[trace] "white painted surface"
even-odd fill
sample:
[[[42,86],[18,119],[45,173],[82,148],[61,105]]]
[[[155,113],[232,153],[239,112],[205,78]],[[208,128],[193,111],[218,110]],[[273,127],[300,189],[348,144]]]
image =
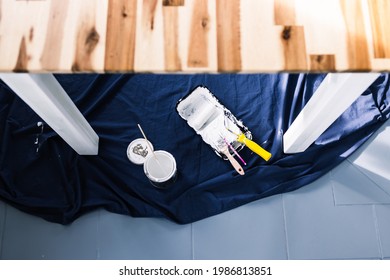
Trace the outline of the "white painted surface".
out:
[[[317,90],[286,132],[283,138],[284,153],[297,153],[305,151],[348,107],[381,75],[378,73],[330,73],[325,78]]]
[[[53,129],[80,155],[98,155],[98,144],[99,138],[87,121],[61,86],[52,74],[27,74],[1,73],[0,78],[25,102]]]

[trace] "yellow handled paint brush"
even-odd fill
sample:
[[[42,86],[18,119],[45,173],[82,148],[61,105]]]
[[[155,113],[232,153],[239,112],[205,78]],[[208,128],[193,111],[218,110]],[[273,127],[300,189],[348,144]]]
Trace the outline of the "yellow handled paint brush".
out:
[[[240,133],[237,133],[230,129],[228,125],[226,123],[226,118],[228,118],[228,116],[225,116],[225,122],[224,122],[226,129],[237,136],[237,141],[244,144],[246,146],[255,153],[259,155],[261,157],[266,161],[268,161],[272,156],[272,154],[271,153],[267,151],[255,142],[247,138],[245,134],[240,131]]]

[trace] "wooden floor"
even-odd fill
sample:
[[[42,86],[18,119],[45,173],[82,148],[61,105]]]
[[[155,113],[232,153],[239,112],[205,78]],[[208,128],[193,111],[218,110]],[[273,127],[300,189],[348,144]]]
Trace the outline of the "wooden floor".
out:
[[[122,71],[151,72],[264,72],[287,71],[388,71],[390,66],[390,22],[387,17],[390,12],[390,1],[384,0],[180,0],[0,0],[0,71],[65,72],[93,71],[100,72]]]

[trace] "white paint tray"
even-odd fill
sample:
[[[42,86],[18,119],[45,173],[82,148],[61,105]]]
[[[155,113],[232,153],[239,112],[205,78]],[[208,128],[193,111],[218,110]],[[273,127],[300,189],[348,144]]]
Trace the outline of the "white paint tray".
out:
[[[243,148],[244,144],[237,142],[237,135],[229,131],[225,126],[226,125],[237,134],[244,133],[248,140],[252,138],[251,132],[224,106],[219,101],[210,91],[209,89],[203,86],[198,86],[186,96],[179,100],[176,109],[178,113],[183,119],[187,121],[188,125],[194,129],[197,134],[201,136],[204,142],[211,146],[218,156],[226,160],[227,158],[221,151],[226,144],[224,138],[237,152]],[[230,153],[234,155],[231,150]]]

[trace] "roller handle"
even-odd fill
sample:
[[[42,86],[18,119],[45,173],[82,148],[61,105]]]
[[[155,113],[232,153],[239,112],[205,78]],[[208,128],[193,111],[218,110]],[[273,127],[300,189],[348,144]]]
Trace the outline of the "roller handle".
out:
[[[239,163],[237,161],[229,152],[227,148],[222,150],[222,153],[224,153],[230,162],[231,164],[234,168],[240,175],[244,175],[245,173],[243,169]]]
[[[257,154],[261,157],[266,161],[267,161],[271,158],[272,154],[267,151],[259,145],[253,141],[247,138],[244,134],[240,134],[237,140],[242,143],[244,144],[251,150]]]

